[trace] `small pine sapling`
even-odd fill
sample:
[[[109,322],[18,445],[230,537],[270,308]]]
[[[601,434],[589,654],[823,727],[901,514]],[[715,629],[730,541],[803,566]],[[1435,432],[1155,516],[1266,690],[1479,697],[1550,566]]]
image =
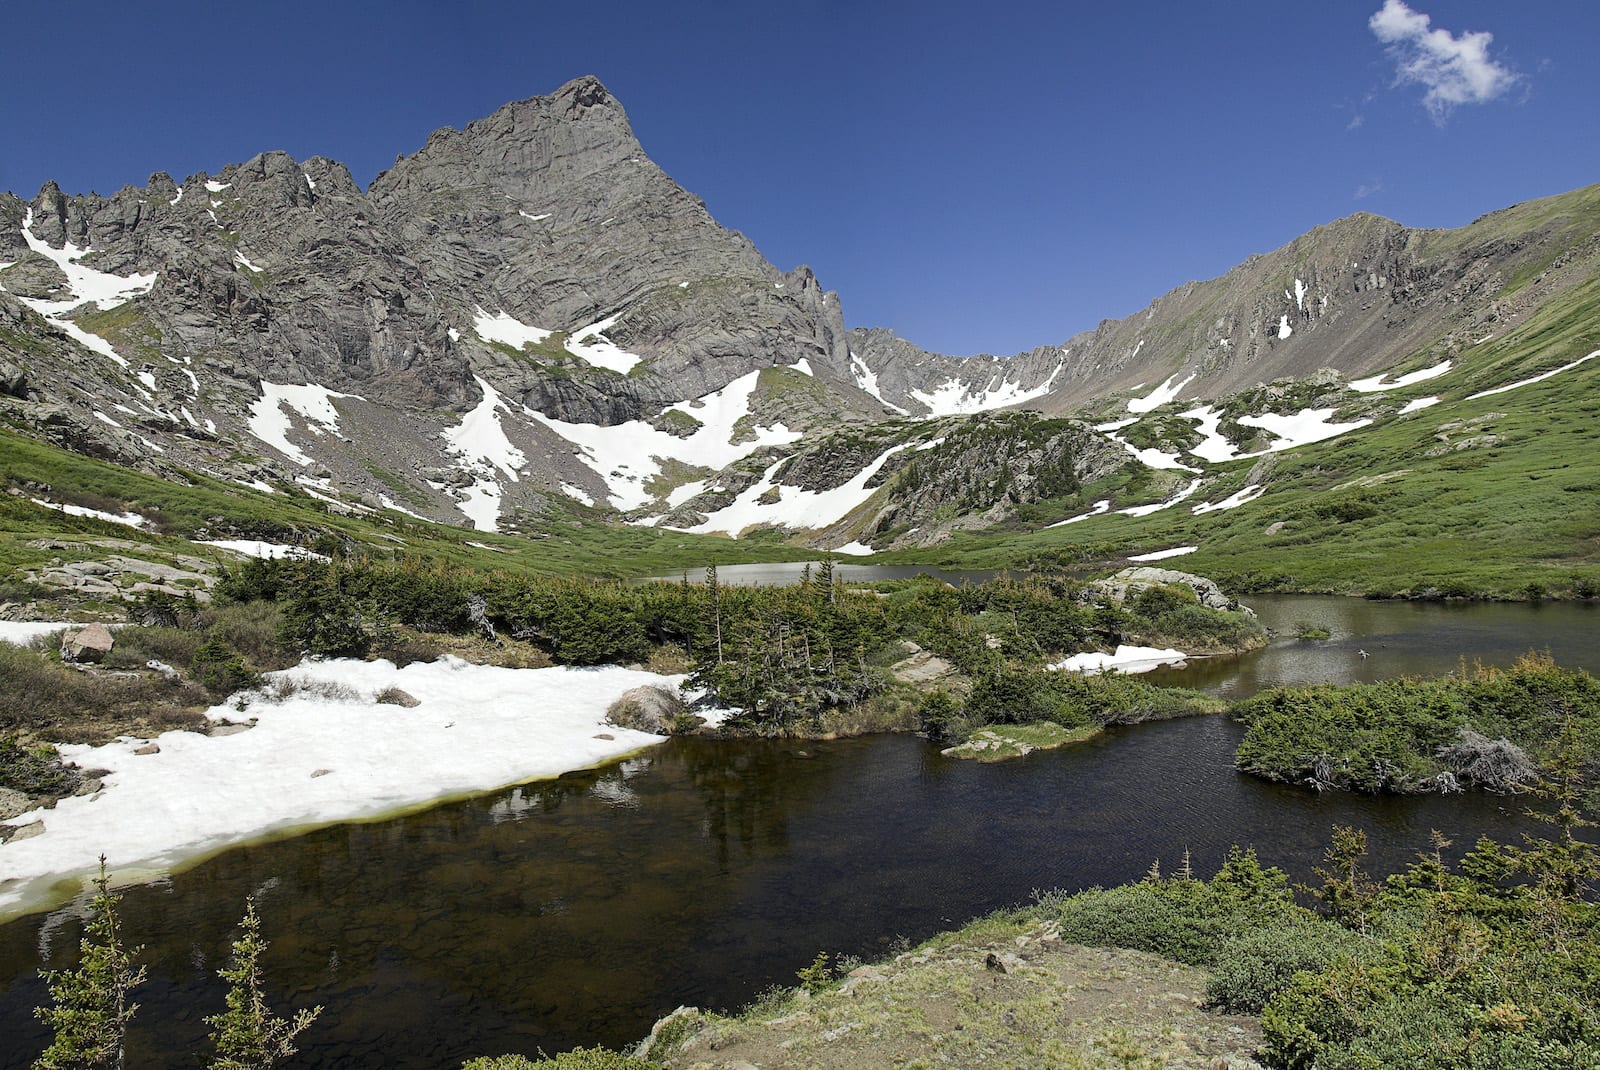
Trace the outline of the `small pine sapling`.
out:
[[[217,1055],[209,1064],[209,1070],[268,1070],[296,1053],[293,1040],[314,1022],[323,1010],[321,1006],[297,1012],[292,1021],[272,1014],[262,992],[262,969],[259,960],[269,943],[262,938],[253,898],[249,898],[239,926],[240,934],[232,944],[229,963],[217,973],[230,984],[224,1013],[204,1019],[212,1029],[210,1036]]]
[[[139,1006],[128,1001],[129,992],[145,979],[144,967],[133,968],[132,959],[143,950],[122,945],[115,908],[121,897],[110,894],[104,856],[100,857],[100,874],[93,882],[97,891],[91,905],[91,916],[80,943],[80,959],[75,969],[41,972],[51,995],[52,1006],[35,1008],[35,1015],[55,1030],[54,1041],[33,1065],[32,1070],[122,1070],[125,1036],[128,1023]]]

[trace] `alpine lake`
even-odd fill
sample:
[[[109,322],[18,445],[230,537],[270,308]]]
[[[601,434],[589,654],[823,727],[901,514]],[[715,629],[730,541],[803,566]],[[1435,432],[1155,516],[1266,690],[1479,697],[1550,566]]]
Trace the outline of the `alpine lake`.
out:
[[[489,793],[392,820],[347,824],[232,849],[155,883],[124,890],[122,932],[149,968],[129,1038],[128,1067],[193,1067],[225,990],[217,977],[247,896],[255,897],[271,947],[264,960],[273,1008],[325,1007],[292,1063],[302,1067],[450,1068],[473,1055],[631,1044],[678,1004],[733,1009],[794,976],[819,950],[873,958],[1049,888],[1079,889],[1138,880],[1156,860],[1169,872],[1188,853],[1196,870],[1209,876],[1236,843],[1306,880],[1338,823],[1367,830],[1374,873],[1404,866],[1440,831],[1460,854],[1482,834],[1513,840],[1534,828],[1519,799],[1480,795],[1375,798],[1286,788],[1237,775],[1231,761],[1243,729],[1220,716],[1114,729],[1086,743],[991,765],[946,758],[914,735],[821,742],[673,740],[611,766]],[[1600,607],[1565,604],[1423,604],[1269,595],[1246,600],[1278,635],[1266,649],[1243,656],[1197,659],[1149,678],[1237,699],[1267,686],[1444,674],[1475,660],[1504,666],[1530,650],[1550,653],[1561,665],[1600,672]],[[72,963],[86,907],[82,901],[0,926],[0,1070],[26,1067],[49,1040],[31,1010],[48,998],[37,970]],[[1292,638],[1299,621],[1327,627],[1330,639],[1308,642]]]

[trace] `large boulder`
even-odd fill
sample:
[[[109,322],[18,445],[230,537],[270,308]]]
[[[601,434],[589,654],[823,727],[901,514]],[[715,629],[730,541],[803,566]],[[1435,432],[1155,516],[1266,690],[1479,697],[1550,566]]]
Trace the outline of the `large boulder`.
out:
[[[0,393],[17,398],[25,398],[27,394],[28,380],[28,374],[26,369],[18,364],[5,360],[0,360]]]
[[[668,688],[657,685],[642,685],[627,691],[612,704],[607,713],[607,721],[615,726],[661,735],[669,735],[685,710],[685,705],[677,693]]]
[[[76,632],[69,632],[63,637],[62,648],[63,656],[71,661],[82,662],[99,662],[110,652],[114,643],[113,635],[104,624],[93,623]]]

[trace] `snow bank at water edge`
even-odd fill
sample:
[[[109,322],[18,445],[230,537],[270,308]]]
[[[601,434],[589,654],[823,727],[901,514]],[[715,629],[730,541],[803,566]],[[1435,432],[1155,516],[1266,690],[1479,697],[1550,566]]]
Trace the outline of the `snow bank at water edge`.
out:
[[[1189,656],[1179,650],[1119,645],[1112,654],[1093,652],[1076,654],[1058,663],[1049,666],[1049,669],[1082,673],[1101,673],[1111,670],[1127,673],[1144,673],[1166,665],[1177,664],[1186,660]]]
[[[207,711],[212,721],[256,719],[254,728],[221,737],[174,730],[158,737],[159,753],[135,754],[145,741],[126,738],[102,747],[63,746],[62,755],[85,769],[106,769],[104,790],[22,815],[11,824],[45,823],[43,833],[0,846],[0,918],[51,899],[58,882],[86,879],[102,852],[119,881],[144,880],[238,843],[276,832],[390,815],[452,797],[594,766],[662,741],[661,737],[605,724],[608,706],[627,689],[649,683],[675,687],[681,678],[616,668],[531,670],[476,666],[448,657],[399,669],[391,663],[338,660],[306,663],[271,677],[296,682],[303,688],[276,703],[257,696],[243,713],[226,704]],[[375,696],[393,686],[420,700],[414,708],[375,703]]]

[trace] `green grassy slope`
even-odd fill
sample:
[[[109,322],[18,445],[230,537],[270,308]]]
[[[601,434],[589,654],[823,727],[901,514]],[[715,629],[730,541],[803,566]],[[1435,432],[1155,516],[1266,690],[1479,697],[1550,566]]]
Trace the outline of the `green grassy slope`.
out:
[[[1391,417],[1341,437],[1278,454],[1263,497],[1236,509],[1195,516],[1191,502],[1218,501],[1244,486],[1256,460],[1242,459],[1208,469],[1217,480],[1189,503],[1142,518],[1108,515],[1061,528],[959,537],[935,548],[884,555],[883,561],[974,567],[1117,564],[1122,556],[1183,545],[1201,547],[1173,564],[1239,588],[1370,594],[1475,593],[1501,597],[1574,596],[1600,584],[1600,358],[1536,384],[1473,401],[1470,394],[1547,372],[1600,349],[1600,277],[1576,286],[1557,307],[1547,307],[1502,335],[1457,355],[1451,373],[1386,396],[1398,405],[1411,398],[1440,396],[1440,404],[1402,417]],[[1060,514],[1066,517],[1094,500],[1088,492]]]
[[[425,522],[391,511],[339,516],[317,500],[301,494],[268,494],[198,474],[187,473],[183,484],[87,458],[0,428],[0,486],[16,493],[0,494],[0,576],[48,562],[58,552],[42,542],[64,536],[131,540],[159,557],[180,553],[220,557],[211,547],[195,546],[188,538],[255,537],[278,542],[309,544],[325,534],[355,543],[377,556],[411,556],[463,566],[520,570],[539,575],[587,574],[622,577],[731,563],[798,559],[815,556],[808,550],[771,541],[748,541],[610,524],[600,519],[601,513],[558,499],[545,516],[523,520],[527,536],[502,535]],[[157,530],[152,532],[91,518],[71,517],[28,501],[31,496],[113,512],[131,511],[152,519]]]

